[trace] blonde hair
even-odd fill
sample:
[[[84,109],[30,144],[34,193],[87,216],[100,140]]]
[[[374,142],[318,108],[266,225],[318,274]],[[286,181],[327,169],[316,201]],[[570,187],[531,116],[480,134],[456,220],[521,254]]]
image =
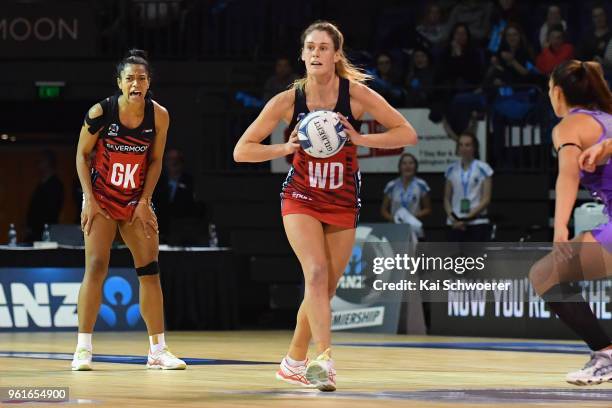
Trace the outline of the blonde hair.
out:
[[[340,57],[339,61],[335,65],[335,70],[337,75],[342,78],[361,83],[365,82],[371,78],[371,76],[352,64],[345,55],[343,50],[344,42],[344,36],[334,24],[328,21],[316,21],[305,29],[301,36],[301,41],[302,47],[307,36],[314,31],[324,31],[332,38],[334,49],[338,53]],[[307,75],[293,82],[292,88],[297,88],[304,89],[307,82]]]

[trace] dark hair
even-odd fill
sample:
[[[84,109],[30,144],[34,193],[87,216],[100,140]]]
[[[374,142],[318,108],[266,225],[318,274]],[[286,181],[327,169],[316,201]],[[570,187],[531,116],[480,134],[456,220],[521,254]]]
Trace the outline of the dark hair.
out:
[[[518,59],[521,57],[528,59],[528,60],[533,59],[534,56],[531,48],[528,42],[524,31],[520,25],[511,21],[503,30],[502,34],[502,38],[499,50],[500,54],[503,51],[510,51],[510,46],[507,41],[506,36],[508,31],[512,29],[517,30],[519,37],[519,44],[516,57]]]
[[[448,39],[448,43],[450,44],[453,40],[455,33],[456,32],[458,28],[463,27],[466,31],[467,39],[467,43],[466,48],[472,46],[472,37],[471,32],[467,24],[460,22],[455,24],[452,28]]]
[[[121,74],[124,69],[126,65],[132,64],[144,66],[150,79],[152,75],[151,67],[148,61],[148,55],[146,51],[138,49],[130,49],[126,55],[116,66],[116,74],[117,78],[121,78]]]
[[[612,94],[606,81],[603,74],[603,69],[599,63],[592,61],[583,62],[578,60],[569,60],[558,65],[552,72],[551,77],[552,82],[555,86],[559,86],[563,92],[566,101],[569,106],[581,106],[586,108],[598,110],[612,114]]]
[[[433,64],[432,63],[433,59],[432,55],[428,49],[424,47],[416,47],[412,52],[410,58],[410,71],[414,70],[414,57],[417,52],[421,52],[425,54],[428,60],[428,67],[430,67],[431,68]]]
[[[415,173],[417,173],[419,164],[417,158],[411,153],[405,152],[400,155],[398,162],[398,171],[402,170],[401,169],[401,164],[402,160],[406,157],[410,157],[415,163]]]
[[[527,43],[526,38],[521,26],[520,25],[513,22],[511,22],[507,24],[507,26],[503,29],[502,34],[502,45],[508,46],[508,44],[506,38],[507,32],[512,29],[516,30],[518,33],[520,41],[519,47],[522,48],[526,48]]]
[[[561,32],[561,33],[565,38],[565,30],[562,24],[555,24],[548,28],[547,37],[553,32],[556,31]]]
[[[458,156],[459,152],[459,139],[462,137],[466,136],[471,138],[473,147],[474,149],[474,158],[476,159],[480,159],[480,146],[479,141],[475,134],[470,131],[465,131],[461,133],[460,132],[456,145],[456,150],[455,152]]]
[[[439,9],[441,15],[442,13],[442,8],[439,4],[434,1],[432,1],[424,6],[422,10],[422,14],[420,18],[420,24],[424,24],[427,20],[433,8],[436,7]]]

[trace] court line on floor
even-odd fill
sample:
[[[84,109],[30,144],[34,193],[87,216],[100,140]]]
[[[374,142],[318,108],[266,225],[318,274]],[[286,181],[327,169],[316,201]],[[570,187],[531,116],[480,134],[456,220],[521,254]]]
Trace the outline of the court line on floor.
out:
[[[9,351],[0,351],[0,357],[11,358],[45,359],[56,360],[72,360],[73,354],[50,352],[31,352]],[[237,360],[216,359],[194,358],[182,358],[189,365],[267,365],[278,364],[278,362],[267,362],[259,361]],[[146,364],[147,358],[143,356],[94,354],[93,359],[94,362],[105,363],[135,364]]]
[[[481,404],[486,403],[490,404],[495,403],[509,406],[540,403],[595,402],[609,402],[612,398],[612,389],[592,388],[587,389],[581,388],[537,389],[488,389],[446,389],[430,390],[365,392],[345,391],[340,390],[334,393],[321,393],[314,390],[297,390],[289,391],[279,390],[245,391],[230,390],[222,392],[226,394],[253,395],[280,398],[318,398],[369,400],[406,400],[429,401]]]
[[[580,344],[565,344],[541,342],[441,342],[437,343],[431,342],[366,342],[362,343],[356,342],[350,342],[346,343],[334,343],[335,346],[359,347],[402,348],[418,348],[441,349],[470,350],[496,351],[533,352],[544,353],[587,354],[591,353],[586,345]]]

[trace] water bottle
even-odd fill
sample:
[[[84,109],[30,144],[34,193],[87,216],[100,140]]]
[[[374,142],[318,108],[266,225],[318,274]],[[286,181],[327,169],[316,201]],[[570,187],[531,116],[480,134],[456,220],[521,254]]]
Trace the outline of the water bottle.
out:
[[[211,223],[208,228],[209,236],[209,246],[212,248],[217,248],[218,246],[218,239],[215,224]]]
[[[48,224],[44,224],[44,229],[42,235],[42,241],[45,242],[50,242],[51,240],[49,228],[49,226]]]
[[[9,227],[8,236],[8,245],[12,247],[18,246],[17,245],[17,232],[13,223],[11,223]]]

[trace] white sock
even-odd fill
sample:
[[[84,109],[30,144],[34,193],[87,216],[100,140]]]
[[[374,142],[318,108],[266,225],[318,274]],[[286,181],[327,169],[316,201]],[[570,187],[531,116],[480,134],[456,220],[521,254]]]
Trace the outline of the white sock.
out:
[[[166,346],[164,333],[160,333],[162,334],[158,334],[150,336],[149,335],[151,353],[155,354],[156,353],[160,351]],[[154,344],[154,338],[157,337],[157,344]]]
[[[90,351],[92,350],[92,333],[80,333],[79,331],[78,335],[77,344],[77,349],[84,348]]]
[[[306,359],[302,360],[303,361],[294,360],[287,355],[285,358],[285,359],[289,366],[293,367],[297,367],[305,365],[306,361]]]

